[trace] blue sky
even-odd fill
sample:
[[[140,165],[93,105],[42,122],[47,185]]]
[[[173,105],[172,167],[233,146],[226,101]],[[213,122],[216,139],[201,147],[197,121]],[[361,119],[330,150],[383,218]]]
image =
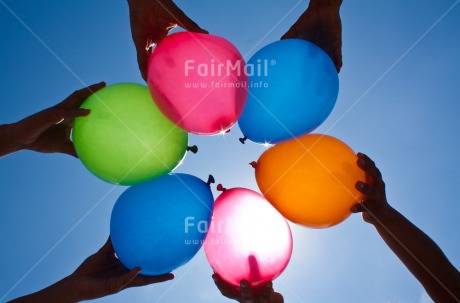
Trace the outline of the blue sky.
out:
[[[316,132],[330,134],[372,157],[383,172],[389,202],[436,241],[456,267],[460,268],[459,204],[459,169],[460,97],[458,72],[460,68],[460,6],[457,0],[409,0],[405,1],[345,0],[342,9],[344,66],[340,75],[340,92],[336,107],[329,118]],[[103,80],[110,84],[121,82],[142,83],[130,34],[127,3],[123,0],[65,1],[0,0],[0,123],[10,123],[59,102],[76,89]],[[85,258],[97,250],[107,239],[111,208],[124,187],[112,187],[91,175],[77,159],[64,155],[45,155],[24,151],[0,159],[0,299],[7,293],[6,300],[40,289],[71,273]],[[294,237],[294,250],[291,262],[284,274],[274,282],[275,289],[283,294],[287,302],[428,302],[422,288],[387,247],[373,228],[356,215],[339,225],[325,230],[313,230],[292,225]],[[308,1],[285,0],[181,1],[175,2],[202,27],[233,42],[247,59],[257,50],[280,37],[307,7]],[[255,144],[240,145],[238,126],[227,135],[208,137],[190,136],[190,143],[200,147],[197,155],[189,154],[178,171],[193,174],[205,180],[210,172],[226,187],[245,187],[257,190],[252,168],[247,163],[257,159],[265,148]],[[190,263],[176,271],[176,280],[164,284],[129,290],[96,302],[228,302],[217,290],[211,278],[212,271],[201,251]],[[23,24],[28,26],[47,46],[40,43]],[[5,4],[22,20],[23,25],[5,8]],[[51,49],[60,59],[56,58],[47,48]],[[455,4],[454,8],[441,18]]]

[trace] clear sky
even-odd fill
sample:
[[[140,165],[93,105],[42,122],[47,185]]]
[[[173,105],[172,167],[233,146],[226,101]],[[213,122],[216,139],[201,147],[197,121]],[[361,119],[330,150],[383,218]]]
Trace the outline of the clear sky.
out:
[[[460,267],[459,198],[460,166],[460,96],[458,72],[460,68],[460,0],[345,0],[342,9],[344,66],[340,75],[340,92],[336,107],[329,118],[316,132],[330,134],[372,157],[383,173],[389,202],[436,241],[456,267]],[[121,82],[142,82],[137,66],[134,46],[131,40],[126,0],[35,1],[31,0],[0,0],[0,123],[10,123],[59,102],[76,89],[104,80],[109,84]],[[3,301],[41,289],[69,274],[88,256],[97,250],[108,237],[111,207],[124,188],[107,184],[90,174],[78,160],[66,155],[47,155],[23,151],[0,159],[0,297]],[[424,302],[430,302],[420,285],[386,246],[373,228],[355,215],[339,225],[325,230],[314,230],[292,225],[294,237],[294,250],[291,262],[284,274],[274,282],[275,289],[283,294],[286,302]],[[308,1],[288,0],[254,0],[190,1],[178,0],[177,4],[202,27],[233,42],[247,59],[257,50],[280,37],[307,7]],[[226,187],[245,187],[257,190],[252,168],[247,163],[257,159],[265,147],[249,143],[242,145],[237,141],[241,134],[236,126],[225,136],[202,137],[190,135],[190,143],[200,146],[198,155],[189,154],[178,171],[193,174],[205,180],[210,172]],[[96,302],[228,302],[218,291],[211,278],[212,271],[202,251],[188,264],[177,270],[175,280],[163,284],[128,290]]]

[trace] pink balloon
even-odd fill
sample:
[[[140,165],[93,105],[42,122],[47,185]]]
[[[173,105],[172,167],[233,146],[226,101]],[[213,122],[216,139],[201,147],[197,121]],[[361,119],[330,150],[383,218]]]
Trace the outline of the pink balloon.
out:
[[[244,60],[238,50],[228,41],[223,38],[213,35],[188,32],[179,32],[166,37],[156,46],[149,60],[148,73],[148,85],[153,98],[163,114],[180,127],[189,132],[197,134],[215,134],[227,130],[236,122],[242,113],[247,99],[247,83],[248,79]]]
[[[241,280],[246,280],[254,287],[261,286],[274,279],[281,274],[289,262],[292,252],[292,236],[290,228],[287,222],[263,196],[251,190],[242,188],[235,188],[227,190],[219,196],[215,202],[213,217],[204,245],[207,258],[214,271],[220,275],[224,280],[233,285],[239,286]]]

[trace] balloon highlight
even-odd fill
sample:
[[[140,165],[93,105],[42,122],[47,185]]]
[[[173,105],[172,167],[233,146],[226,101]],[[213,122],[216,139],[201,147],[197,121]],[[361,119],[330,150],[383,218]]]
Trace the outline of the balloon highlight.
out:
[[[227,189],[221,188],[225,191],[216,199],[214,213],[209,232],[204,245],[207,258],[214,271],[220,275],[224,280],[233,285],[239,286],[241,280],[247,280],[254,287],[260,286],[274,279],[281,274],[289,262],[292,252],[292,238],[291,231],[287,222],[265,199],[262,195],[248,189],[240,188]]]

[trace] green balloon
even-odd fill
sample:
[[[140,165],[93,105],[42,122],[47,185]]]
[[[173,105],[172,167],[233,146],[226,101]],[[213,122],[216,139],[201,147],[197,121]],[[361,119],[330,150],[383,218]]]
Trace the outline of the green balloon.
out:
[[[88,170],[101,179],[110,183],[124,185],[131,185],[147,181],[171,172],[183,158],[186,152],[188,141],[188,133],[174,125],[162,114],[153,101],[147,87],[142,85],[129,83],[121,83],[104,88],[91,95],[80,107],[92,110],[88,116],[76,118],[73,129],[73,140],[77,154]]]

